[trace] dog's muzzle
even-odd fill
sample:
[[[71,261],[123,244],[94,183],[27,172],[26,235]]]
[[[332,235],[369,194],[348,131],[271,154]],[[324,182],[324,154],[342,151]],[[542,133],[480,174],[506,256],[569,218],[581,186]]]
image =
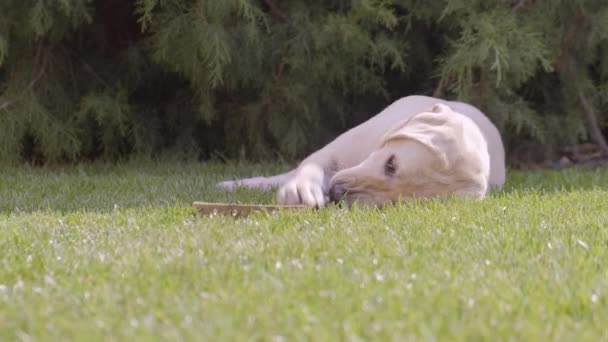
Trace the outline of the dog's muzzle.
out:
[[[338,202],[342,200],[344,198],[346,191],[343,183],[338,182],[332,185],[329,191],[329,197],[332,202]]]

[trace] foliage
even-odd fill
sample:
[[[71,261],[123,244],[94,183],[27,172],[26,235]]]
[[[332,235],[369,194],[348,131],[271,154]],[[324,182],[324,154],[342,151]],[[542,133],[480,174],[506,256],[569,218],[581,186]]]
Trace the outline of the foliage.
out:
[[[4,0],[0,6],[0,160],[18,160],[22,158],[50,161],[104,158],[108,160],[137,155],[166,154],[203,157],[298,158],[320,146],[345,129],[378,112],[391,101],[410,94],[427,94],[468,101],[484,109],[501,129],[510,147],[530,139],[550,150],[565,144],[588,140],[594,126],[607,126],[602,110],[608,105],[608,68],[606,58],[608,31],[608,4],[590,0],[562,1],[521,1],[315,0],[311,1],[235,0],[64,0],[57,2],[42,0]]]

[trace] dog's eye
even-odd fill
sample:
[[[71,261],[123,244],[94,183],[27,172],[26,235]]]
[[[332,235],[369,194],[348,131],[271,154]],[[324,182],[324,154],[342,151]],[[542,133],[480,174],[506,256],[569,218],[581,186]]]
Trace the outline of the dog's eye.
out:
[[[384,167],[384,171],[385,175],[390,176],[394,175],[396,171],[396,167],[394,162],[395,156],[393,155],[389,157],[385,163]]]

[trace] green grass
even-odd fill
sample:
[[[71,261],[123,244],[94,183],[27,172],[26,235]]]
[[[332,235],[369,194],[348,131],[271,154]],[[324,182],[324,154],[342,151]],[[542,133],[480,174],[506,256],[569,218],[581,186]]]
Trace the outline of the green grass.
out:
[[[278,166],[136,163],[119,166],[102,165],[46,169],[3,167],[0,172],[0,341],[27,340],[185,340],[206,341],[229,340],[296,340],[319,341],[354,340],[531,340],[595,341],[608,339],[608,171],[586,171],[511,173],[506,189],[481,202],[462,200],[434,201],[387,208],[383,211],[330,209],[292,213],[259,214],[237,221],[227,217],[196,218],[190,206],[194,200],[271,203],[275,194],[243,191],[233,194],[216,191],[211,184],[224,177],[280,170]]]

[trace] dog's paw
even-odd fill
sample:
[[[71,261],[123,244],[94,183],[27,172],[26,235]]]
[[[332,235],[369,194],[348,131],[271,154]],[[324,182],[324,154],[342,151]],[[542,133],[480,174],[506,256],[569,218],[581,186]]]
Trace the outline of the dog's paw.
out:
[[[323,189],[323,172],[317,165],[310,165],[298,171],[297,174],[280,188],[277,194],[277,200],[278,204],[293,205],[303,204],[312,207],[321,208],[327,203],[328,199],[324,194]]]
[[[303,204],[312,207],[320,208],[324,206],[327,200],[323,193],[322,187],[320,183],[303,180],[294,179],[282,186],[279,190],[277,196],[277,200],[278,204],[293,205]]]

